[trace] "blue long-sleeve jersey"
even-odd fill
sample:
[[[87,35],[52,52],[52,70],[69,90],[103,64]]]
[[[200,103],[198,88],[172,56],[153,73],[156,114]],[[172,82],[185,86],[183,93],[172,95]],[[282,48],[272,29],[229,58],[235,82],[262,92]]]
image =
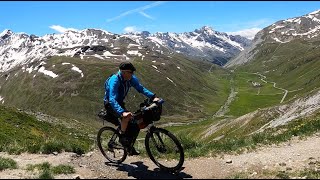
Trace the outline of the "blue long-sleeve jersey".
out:
[[[155,94],[150,91],[140,84],[138,78],[134,75],[133,74],[131,79],[126,81],[122,78],[121,73],[121,71],[118,71],[118,73],[113,75],[105,81],[105,87],[104,104],[109,103],[110,103],[111,107],[117,112],[120,117],[125,110],[121,107],[119,103],[122,103],[131,87],[132,85],[138,92],[143,94],[149,98],[153,97]]]

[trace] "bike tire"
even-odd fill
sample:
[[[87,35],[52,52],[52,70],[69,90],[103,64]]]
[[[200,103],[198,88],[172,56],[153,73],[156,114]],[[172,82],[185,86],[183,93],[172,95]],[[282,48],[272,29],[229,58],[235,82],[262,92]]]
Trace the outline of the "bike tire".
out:
[[[119,141],[119,132],[115,129],[111,127],[105,126],[107,127],[103,127],[98,131],[97,138],[97,144],[99,148],[99,149],[105,158],[109,160],[111,162],[119,164],[123,162],[126,158],[127,156],[127,152],[123,147]],[[109,148],[109,144],[111,144],[110,146]],[[116,158],[116,154],[117,152],[117,156]],[[118,154],[119,152],[119,156]],[[113,154],[113,158],[112,156]]]
[[[153,128],[146,134],[145,143],[146,150],[151,160],[161,169],[166,171],[175,172],[181,171],[184,161],[184,151],[182,146],[179,140],[170,132],[164,129],[160,128]],[[167,146],[167,149],[163,150],[164,149],[160,150],[159,149],[154,147],[158,143]],[[178,153],[173,159],[164,159],[160,156],[164,156],[167,158],[171,155],[169,151],[172,151],[172,154]],[[175,165],[168,165],[164,163],[171,163]],[[155,141],[159,140],[160,142],[161,143]],[[165,152],[159,152],[161,151],[167,151]],[[168,143],[171,141],[172,144]]]

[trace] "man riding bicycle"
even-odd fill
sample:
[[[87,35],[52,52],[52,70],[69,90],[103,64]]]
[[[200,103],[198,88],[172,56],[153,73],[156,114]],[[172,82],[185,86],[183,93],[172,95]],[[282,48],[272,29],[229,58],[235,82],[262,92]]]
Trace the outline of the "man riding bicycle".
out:
[[[121,144],[126,148],[128,148],[130,141],[129,143],[125,134],[129,122],[132,118],[133,114],[125,108],[124,104],[124,100],[130,89],[132,85],[138,92],[143,94],[149,98],[153,99],[153,101],[159,101],[160,99],[156,97],[154,93],[147,89],[142,85],[139,82],[138,78],[132,73],[136,70],[132,63],[128,62],[122,62],[119,66],[119,71],[115,74],[111,75],[105,82],[105,86],[104,105],[106,109],[108,114],[110,114],[116,118],[121,118],[120,139]],[[131,152],[128,153],[131,155],[139,155],[140,153],[136,151],[134,147],[132,147]],[[134,142],[136,137],[134,137],[133,140]]]

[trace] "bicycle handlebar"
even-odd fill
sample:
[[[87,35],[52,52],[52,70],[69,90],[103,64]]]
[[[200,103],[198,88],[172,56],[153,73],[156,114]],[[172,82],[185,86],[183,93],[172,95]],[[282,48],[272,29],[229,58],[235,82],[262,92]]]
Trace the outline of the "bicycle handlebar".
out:
[[[149,110],[153,108],[158,106],[159,105],[164,103],[164,101],[165,100],[161,99],[158,101],[154,101],[150,104],[152,105],[148,105],[150,106],[144,108],[143,110]]]
[[[140,115],[142,111],[147,111],[153,108],[155,108],[155,107],[164,103],[164,101],[165,100],[161,99],[158,101],[154,101],[151,103],[147,103],[150,102],[150,99],[146,99],[143,104],[143,106],[140,105],[140,110],[139,110],[134,113],[133,112],[133,117],[139,116]]]

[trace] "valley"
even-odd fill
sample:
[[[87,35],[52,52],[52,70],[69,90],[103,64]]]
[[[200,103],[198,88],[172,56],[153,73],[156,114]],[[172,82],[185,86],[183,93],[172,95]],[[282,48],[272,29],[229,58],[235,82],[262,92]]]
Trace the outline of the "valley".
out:
[[[0,171],[0,177],[13,178],[28,178],[37,176],[25,170],[27,163],[37,163],[32,159],[39,159],[38,164],[47,161],[57,166],[61,162],[76,168],[76,173],[60,176],[64,178],[139,178],[159,176],[164,178],[177,177],[161,172],[147,159],[144,144],[145,131],[141,132],[136,143],[137,149],[142,152],[141,157],[131,157],[121,166],[106,165],[96,145],[96,133],[101,127],[109,124],[103,123],[96,115],[103,107],[104,83],[109,75],[118,71],[118,65],[124,61],[131,61],[137,69],[135,74],[144,86],[165,100],[161,120],[154,123],[168,130],[176,135],[183,145],[186,159],[185,170],[178,174],[179,178],[319,178],[320,86],[320,38],[320,10],[288,20],[277,21],[258,32],[252,41],[245,38],[215,31],[209,27],[205,26],[192,32],[178,33],[159,33],[151,34],[147,32],[118,34],[96,29],[88,29],[38,37],[6,30],[0,36],[0,156],[11,158],[21,164],[18,169]],[[127,108],[132,111],[138,110],[140,104],[146,97],[131,89],[125,101]]]

